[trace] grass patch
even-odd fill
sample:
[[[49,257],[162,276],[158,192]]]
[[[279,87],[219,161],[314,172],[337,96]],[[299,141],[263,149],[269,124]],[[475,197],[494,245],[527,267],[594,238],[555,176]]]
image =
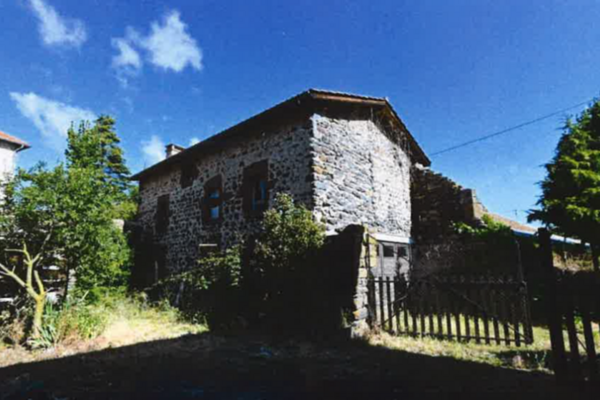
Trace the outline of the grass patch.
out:
[[[44,337],[30,344],[32,349],[7,341],[0,348],[0,367],[21,363],[57,358],[70,355],[165,339],[173,339],[181,336],[209,331],[205,324],[187,322],[182,317],[179,311],[165,303],[154,305],[147,302],[143,296],[126,296],[122,294],[107,294],[90,304],[80,301],[65,304],[62,308],[49,307],[45,316]]]
[[[442,340],[424,337],[398,336],[382,333],[371,336],[368,341],[371,345],[418,354],[443,357],[450,357],[460,360],[473,361],[499,367],[505,367],[525,370],[550,372],[550,341],[548,329],[541,327],[534,327],[534,344],[521,347],[492,344],[478,344],[474,342],[462,342],[447,340]]]

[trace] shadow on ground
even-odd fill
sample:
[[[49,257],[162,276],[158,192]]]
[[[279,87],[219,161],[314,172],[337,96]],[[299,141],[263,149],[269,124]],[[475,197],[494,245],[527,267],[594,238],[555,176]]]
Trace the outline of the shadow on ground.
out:
[[[546,374],[511,370],[447,358],[418,355],[376,347],[354,341],[314,344],[296,341],[280,341],[259,336],[220,336],[208,333],[140,344],[34,363],[16,365],[0,369],[0,399],[186,399],[360,399],[437,399],[450,397],[498,399],[541,398],[583,398],[586,393],[556,386],[553,377]]]

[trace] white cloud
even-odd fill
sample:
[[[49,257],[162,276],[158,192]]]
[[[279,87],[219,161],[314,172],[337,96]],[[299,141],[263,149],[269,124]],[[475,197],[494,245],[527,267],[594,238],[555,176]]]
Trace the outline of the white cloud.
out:
[[[138,74],[142,66],[142,60],[139,53],[128,39],[124,38],[112,38],[112,45],[120,52],[112,58],[112,66],[116,71],[116,76],[122,87],[127,88],[129,85],[129,78]]]
[[[181,21],[179,11],[172,11],[164,16],[162,23],[157,22],[153,22],[151,26],[151,34],[142,41],[142,46],[150,52],[150,62],[159,67],[179,72],[189,66],[198,70],[202,70],[202,53],[195,40],[187,33],[187,25]]]
[[[163,141],[157,135],[153,135],[148,141],[142,141],[142,150],[145,162],[151,165],[155,164],[165,159],[165,145]]]
[[[81,20],[68,18],[59,15],[55,8],[41,0],[30,0],[29,3],[32,10],[40,22],[38,29],[44,43],[49,46],[60,45],[78,47],[82,45],[87,39],[87,34],[85,26]]]
[[[125,37],[112,39],[113,46],[119,51],[113,58],[111,66],[117,70],[117,77],[123,85],[127,86],[127,78],[141,70],[143,65],[142,52],[146,61],[160,68],[177,72],[181,72],[188,66],[199,71],[203,68],[202,61],[202,52],[195,39],[191,37],[187,30],[187,25],[181,21],[179,11],[171,11],[163,16],[162,21],[152,22],[150,31],[147,36],[141,35],[131,27],[127,28]]]
[[[192,146],[200,142],[200,139],[197,137],[192,137],[189,142],[189,146]]]
[[[119,54],[113,57],[112,62],[112,66],[115,68],[131,68],[135,70],[140,69],[142,65],[142,61],[139,53],[126,38],[112,38],[112,46],[119,50]]]
[[[90,110],[72,106],[45,98],[34,93],[21,93],[11,92],[10,95],[22,115],[31,120],[51,147],[59,151],[64,150],[67,136],[67,132],[72,123],[76,125],[83,121],[92,121],[96,119],[96,115]]]

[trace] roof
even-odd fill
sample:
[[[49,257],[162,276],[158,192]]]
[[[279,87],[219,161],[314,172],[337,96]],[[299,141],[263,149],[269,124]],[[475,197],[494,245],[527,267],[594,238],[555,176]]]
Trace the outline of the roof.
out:
[[[0,141],[3,141],[11,143],[17,145],[21,147],[19,150],[25,149],[30,147],[29,144],[24,141],[20,139],[0,131]]]
[[[263,131],[266,126],[291,120],[299,115],[307,117],[322,110],[347,112],[350,107],[364,107],[373,110],[381,111],[388,123],[406,134],[411,154],[416,161],[426,166],[431,164],[429,159],[408,130],[390,103],[386,98],[373,97],[316,89],[309,89],[262,112],[198,143],[177,154],[166,159],[134,175],[132,180],[139,180],[185,160],[189,157],[220,148],[234,140],[244,138],[247,133],[253,129]]]
[[[522,232],[526,232],[534,234],[539,230],[535,227],[530,225],[526,225],[500,215],[488,212],[487,215],[494,221],[509,226],[511,229]]]
[[[523,224],[505,217],[492,213],[487,213],[488,217],[489,216],[496,222],[502,223],[510,227],[513,232],[518,236],[531,237],[536,235],[539,229],[530,225]],[[581,241],[578,239],[569,238],[554,234],[550,236],[553,242],[557,242],[571,244],[581,244]]]

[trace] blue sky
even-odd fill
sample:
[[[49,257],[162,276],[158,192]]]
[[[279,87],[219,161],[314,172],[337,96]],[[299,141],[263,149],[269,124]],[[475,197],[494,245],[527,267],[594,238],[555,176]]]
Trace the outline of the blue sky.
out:
[[[209,136],[310,87],[388,97],[425,151],[429,154],[461,142],[517,124],[599,95],[600,33],[594,29],[600,19],[599,1],[508,0],[364,1],[250,1],[204,0],[191,1],[53,0],[0,0],[0,130],[27,140],[34,147],[20,155],[20,166],[29,167],[41,160],[53,163],[62,158],[66,129],[71,120],[106,114],[114,115],[131,170],[136,171],[156,161],[166,143],[174,142],[185,146]],[[524,220],[539,193],[536,183],[545,175],[541,165],[551,159],[565,116],[558,116],[499,137],[433,158],[432,168],[475,190],[490,211]]]

